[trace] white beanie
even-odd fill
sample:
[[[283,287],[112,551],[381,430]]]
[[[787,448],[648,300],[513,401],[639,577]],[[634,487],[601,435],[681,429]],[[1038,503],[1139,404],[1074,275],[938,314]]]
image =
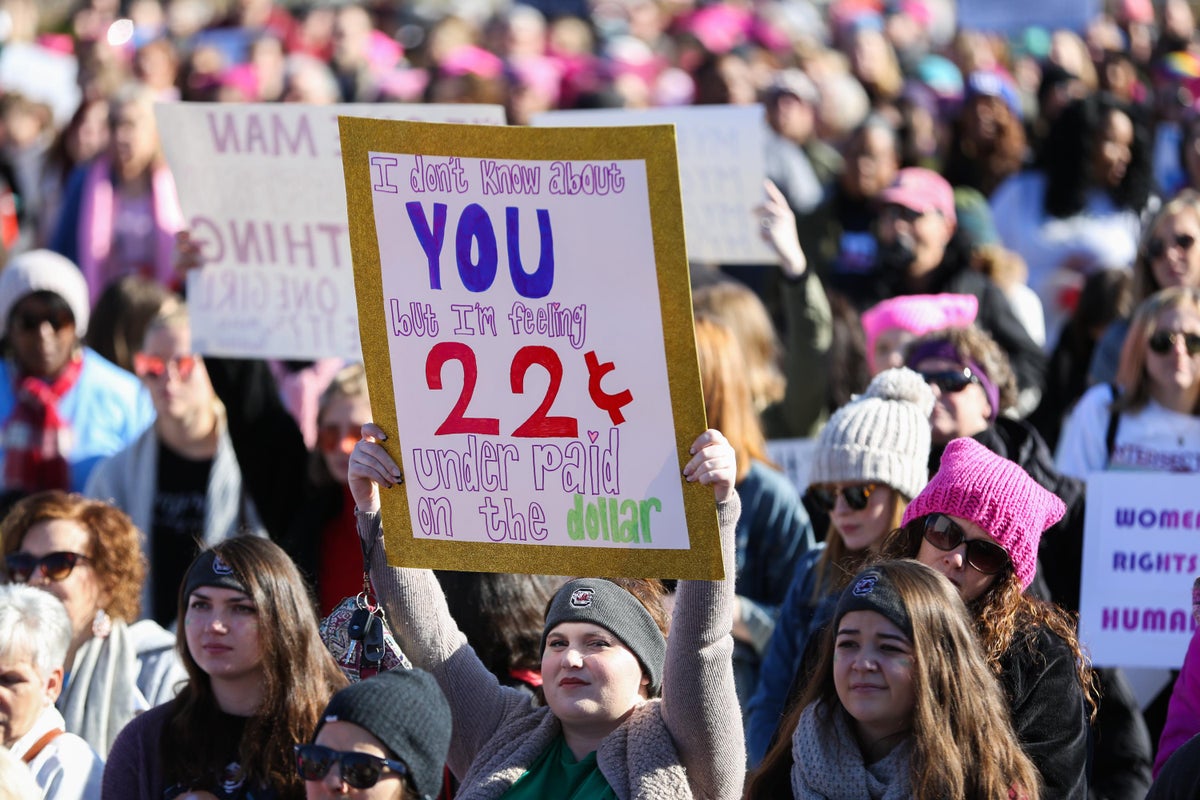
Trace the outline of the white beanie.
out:
[[[928,464],[931,436],[930,418],[935,402],[932,391],[920,375],[906,367],[882,371],[872,380],[867,391],[836,411],[819,435],[814,459],[810,472],[810,484],[875,482],[885,484],[909,499],[915,497],[928,483]]]
[[[90,302],[86,282],[80,270],[73,262],[61,255],[50,250],[41,249],[24,252],[13,257],[0,272],[0,335],[4,335],[8,330],[9,317],[14,306],[25,297],[38,291],[48,291],[57,294],[66,302],[74,317],[76,333],[81,339],[86,333],[89,319]]]

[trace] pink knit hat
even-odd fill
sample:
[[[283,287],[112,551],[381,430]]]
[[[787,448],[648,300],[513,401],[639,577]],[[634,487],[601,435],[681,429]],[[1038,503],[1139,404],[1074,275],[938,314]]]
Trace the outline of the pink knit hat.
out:
[[[906,508],[902,524],[933,513],[942,513],[972,521],[993,537],[1009,554],[1023,588],[1027,588],[1033,580],[1041,534],[1064,516],[1066,508],[1062,500],[1036,482],[1017,464],[996,454],[972,438],[958,438],[949,443],[943,454],[939,470],[926,487]]]
[[[874,372],[875,342],[884,331],[892,329],[902,329],[918,337],[930,332],[956,327],[966,327],[972,324],[977,317],[979,302],[977,297],[970,295],[944,293],[933,295],[902,295],[883,300],[862,314],[861,322],[866,338],[866,352],[869,366]]]

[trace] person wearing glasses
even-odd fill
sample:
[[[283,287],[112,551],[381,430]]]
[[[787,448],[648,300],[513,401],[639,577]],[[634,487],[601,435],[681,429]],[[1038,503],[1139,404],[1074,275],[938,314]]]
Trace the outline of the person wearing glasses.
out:
[[[193,352],[187,309],[182,303],[172,303],[147,324],[141,350],[134,354],[134,368],[151,397],[157,416],[155,422],[137,440],[96,467],[85,486],[85,494],[111,503],[128,513],[135,525],[147,533],[145,548],[151,571],[143,603],[148,615],[165,627],[175,620],[178,586],[198,549],[241,533],[263,530],[256,507],[243,486],[242,473],[227,426],[225,407],[215,393],[202,357]]]
[[[878,552],[881,559],[913,558],[947,576],[970,611],[987,663],[1003,687],[1019,742],[1042,776],[1042,798],[1087,798],[1088,713],[1093,676],[1077,639],[1073,620],[1058,607],[1026,593],[1034,578],[1039,542],[1044,532],[1064,515],[1067,506],[1014,462],[1001,457],[972,438],[958,438],[945,447],[939,470],[907,507],[900,528],[889,535]]]
[[[41,588],[58,598],[66,608],[71,627],[71,640],[64,660],[65,678],[57,703],[65,719],[66,730],[81,736],[104,757],[120,730],[136,714],[172,698],[186,674],[174,650],[174,636],[151,620],[139,620],[139,600],[148,567],[141,548],[141,533],[124,513],[108,504],[55,490],[34,495],[16,504],[0,523],[5,581]]]
[[[780,737],[759,768],[749,776],[746,800],[776,800],[780,798],[943,798],[948,799],[1003,798],[1034,800],[1040,797],[1038,773],[1016,739],[1002,690],[987,665],[968,612],[949,581],[933,569],[910,560],[880,562],[852,577],[839,599],[830,625],[822,633],[817,667],[801,700],[782,723]]]
[[[55,706],[64,681],[64,659],[71,637],[71,624],[61,603],[48,593],[26,586],[0,585],[0,749],[9,751],[29,768],[39,789],[39,800],[99,800],[103,761],[84,740],[66,730],[63,718]]]
[[[918,375],[907,369],[890,369],[878,374],[861,397],[838,410],[820,432],[809,477],[808,500],[829,515],[830,525],[822,546],[809,550],[800,561],[786,595],[760,670],[759,683],[747,707],[747,743],[751,766],[757,764],[765,754],[788,706],[789,693],[805,663],[805,652],[814,632],[828,621],[839,593],[887,534],[898,525],[908,501],[924,487],[928,479],[927,462],[930,443],[929,416],[933,406],[933,394]]]
[[[435,800],[443,789],[444,769],[453,731],[450,706],[432,675],[419,669],[393,669],[349,686],[336,693],[320,716],[311,743],[295,745],[297,771],[304,781],[307,800],[322,800],[349,796],[357,800]]]
[[[1200,247],[1195,246],[1200,239],[1200,191],[1188,187],[1164,205],[1145,229],[1133,268],[1133,308],[1160,290],[1175,287],[1200,287]],[[1088,372],[1089,384],[1115,382],[1123,344],[1130,328],[1130,319],[1126,317],[1114,321],[1104,330],[1093,353]]]
[[[81,343],[89,322],[88,290],[76,265],[49,250],[34,250],[14,256],[0,271],[0,345],[5,357],[0,360],[0,491],[11,501],[35,492],[50,489],[81,491],[93,467],[101,459],[122,449],[148,426],[155,415],[150,400],[135,379]]]
[[[1115,385],[1099,384],[1086,391],[1065,423],[1056,456],[1057,467],[1064,473],[1084,479],[1091,472],[1111,469],[1200,472],[1200,287],[1174,287],[1158,292],[1137,306],[1123,347]]]
[[[287,553],[266,538],[238,535],[201,552],[190,565],[179,591],[176,645],[189,677],[175,698],[135,717],[119,734],[106,761],[102,797],[106,800],[296,800],[304,795],[305,781],[297,774],[294,745],[310,736],[331,696],[348,682],[319,637],[318,623],[302,577]]]
[[[470,648],[448,610],[445,598],[431,570],[390,567],[383,544],[380,491],[397,486],[404,476],[380,442],[387,434],[375,424],[366,424],[352,455],[348,474],[364,549],[370,552],[370,575],[401,647],[416,665],[433,673],[451,705],[454,731],[447,765],[460,781],[457,798],[638,797],[733,799],[741,796],[745,772],[744,740],[733,677],[734,530],[740,510],[734,450],[719,431],[708,429],[693,441],[681,479],[713,488],[722,549],[724,580],[679,580],[669,621],[662,584],[654,580],[575,578],[561,587],[547,607],[542,634],[541,673],[545,705],[533,706],[525,691],[500,685]]]

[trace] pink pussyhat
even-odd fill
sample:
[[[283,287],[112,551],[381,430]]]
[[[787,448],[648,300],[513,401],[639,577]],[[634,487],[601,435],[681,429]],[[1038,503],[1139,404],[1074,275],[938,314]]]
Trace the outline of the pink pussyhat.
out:
[[[907,295],[890,298],[882,301],[862,314],[861,322],[866,338],[866,353],[869,366],[873,374],[877,368],[874,362],[876,341],[883,332],[893,329],[901,329],[918,337],[930,332],[956,327],[968,327],[975,321],[978,311],[978,298],[972,295],[942,293],[933,295]]]
[[[949,443],[942,456],[939,470],[906,509],[901,525],[930,514],[941,513],[975,522],[1008,552],[1023,589],[1028,588],[1034,577],[1041,534],[1061,519],[1067,510],[1064,502],[1035,481],[1017,464],[998,455],[973,439],[959,438]]]

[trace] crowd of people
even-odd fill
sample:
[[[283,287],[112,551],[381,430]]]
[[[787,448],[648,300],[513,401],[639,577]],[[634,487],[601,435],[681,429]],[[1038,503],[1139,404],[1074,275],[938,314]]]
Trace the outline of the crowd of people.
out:
[[[1123,800],[1200,797],[1200,577],[1190,646],[1161,690],[1148,691],[1118,664],[1093,665],[1078,629],[1089,475],[1107,471],[1200,472],[1200,30],[1191,0],[1107,0],[1041,28],[1015,3],[1003,31],[970,26],[980,4],[942,0],[480,0],[348,3],[269,0],[0,0],[0,792],[0,800],[289,800],[293,798],[735,798]],[[695,343],[708,430],[695,432],[679,478],[712,489],[724,580],[448,573],[387,564],[380,491],[405,482],[372,415],[363,363],[225,358],[196,352],[184,278],[204,264],[158,138],[154,104],[171,103],[481,103],[502,105],[512,126],[547,110],[761,104],[765,143],[762,203],[753,213],[776,264],[691,264]],[[771,440],[809,438],[802,486],[772,461]],[[383,623],[382,657],[365,670],[352,627]],[[365,586],[378,607],[356,605]]]

